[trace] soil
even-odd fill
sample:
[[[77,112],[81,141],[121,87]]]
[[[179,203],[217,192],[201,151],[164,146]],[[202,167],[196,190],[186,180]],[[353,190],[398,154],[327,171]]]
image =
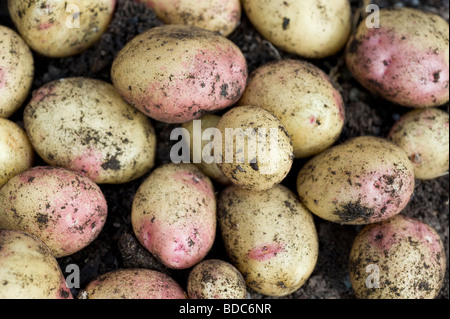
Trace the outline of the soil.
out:
[[[172,270],[166,268],[139,244],[133,233],[130,222],[131,205],[135,192],[148,174],[137,180],[123,185],[100,185],[107,200],[109,209],[107,222],[98,238],[86,248],[75,254],[58,260],[62,269],[66,276],[71,273],[65,272],[67,265],[76,264],[80,269],[80,289],[102,273],[121,268],[130,268],[134,267],[156,269],[169,274],[185,288],[189,270]],[[163,24],[156,17],[153,11],[142,4],[131,0],[118,0],[115,15],[107,31],[98,43],[80,55],[63,59],[49,59],[34,53],[36,69],[33,90],[50,81],[64,77],[81,76],[96,78],[110,82],[110,69],[113,59],[121,48],[136,35],[152,27]],[[315,217],[316,226],[319,236],[320,252],[316,268],[304,286],[294,293],[284,298],[299,299],[355,299],[351,286],[347,266],[351,243],[362,226],[346,226],[328,222]],[[338,144],[352,137],[364,135],[385,136],[395,121],[409,110],[392,104],[373,95],[358,84],[346,68],[342,52],[332,57],[311,62],[329,74],[344,97],[347,117],[346,123]],[[408,216],[417,218],[435,228],[443,240],[447,253],[449,249],[449,180],[447,175],[430,181],[417,180],[414,194],[410,202],[402,213]],[[239,27],[229,38],[239,46],[247,59],[250,72],[268,62],[280,59],[299,57],[278,50],[269,42],[263,39],[252,26],[244,15]],[[449,0],[376,0],[371,2],[383,7],[390,6],[406,6],[424,9],[439,14],[448,21],[449,17]],[[175,141],[170,141],[169,136],[173,125],[152,121],[158,135],[157,165],[170,162],[169,151]],[[207,258],[228,260],[219,235]],[[305,160],[296,160],[292,170],[283,183],[294,191],[297,174]],[[6,1],[2,1],[0,8],[0,24],[13,27],[6,9]],[[438,299],[449,299],[448,263],[444,285]],[[355,13],[367,1],[351,0],[352,7]],[[23,110],[18,110],[11,119],[21,124]],[[259,299],[269,297],[250,291],[250,298]],[[46,165],[39,157],[35,165]],[[73,288],[72,292],[76,297],[81,290]],[[440,107],[448,112],[449,104]],[[215,184],[217,192],[222,188]]]

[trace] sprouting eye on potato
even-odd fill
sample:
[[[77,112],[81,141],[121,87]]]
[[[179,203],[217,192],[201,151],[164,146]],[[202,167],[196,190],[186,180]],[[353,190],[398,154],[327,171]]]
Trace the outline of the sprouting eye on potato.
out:
[[[0,229],[7,229],[25,231],[33,234],[40,238],[57,258],[70,255],[88,246],[100,233],[106,221],[107,213],[107,202],[100,188],[90,179],[72,171],[61,168],[38,166],[25,171],[9,180],[0,190]]]
[[[36,236],[22,231],[8,230],[0,229],[0,299],[72,299],[73,297],[67,285],[64,277],[57,261],[48,247]]]
[[[91,46],[100,39],[101,35],[105,32],[110,22],[115,8],[116,0],[88,0],[66,1],[54,0],[36,1],[8,0],[8,8],[11,17],[20,34],[28,45],[35,51],[45,56],[55,58],[63,58],[80,53]]]
[[[153,126],[148,118],[123,100],[111,84],[99,80],[80,77],[56,80],[48,83],[33,92],[33,97],[24,110],[24,124],[33,147],[43,160],[49,165],[67,168],[78,172],[90,178],[98,184],[118,184],[125,183],[138,178],[145,174],[154,166],[156,147],[156,137]]]
[[[449,24],[438,15],[410,8],[386,8],[380,10],[380,28],[369,28],[363,20],[347,44],[346,57],[347,66],[354,76],[363,86],[387,100],[408,107],[429,107],[441,105],[449,101]]]
[[[449,169],[449,113],[435,108],[427,108],[411,111],[402,116],[393,126],[388,136],[390,140],[401,147],[408,155],[414,167],[414,174],[417,179],[432,179],[447,174]]]
[[[1,54],[0,64],[0,118],[7,118],[20,108],[30,92],[34,74],[34,59],[28,46],[16,32],[4,26],[0,26],[0,56]]]
[[[124,99],[148,116],[156,120],[167,123],[183,123],[200,117],[205,113],[216,111],[231,106],[238,101],[244,91],[247,79],[247,66],[245,57],[237,46],[226,38],[211,31],[191,26],[177,25],[165,25],[160,27],[151,28],[132,39],[119,53],[113,63],[111,73],[111,77],[115,87]]]
[[[369,136],[361,136],[349,140],[342,144],[332,147],[309,160],[300,170],[297,180],[297,191],[302,202],[311,212],[328,221],[349,225],[366,224],[382,221],[399,213],[408,203],[413,193],[415,182],[413,165],[404,150],[386,139]]]
[[[433,299],[438,295],[444,280],[446,269],[446,252],[442,242],[436,231],[428,225],[414,219],[399,214],[383,222],[367,226],[356,236],[351,250],[349,264],[350,277],[353,289],[357,298],[366,299]]]

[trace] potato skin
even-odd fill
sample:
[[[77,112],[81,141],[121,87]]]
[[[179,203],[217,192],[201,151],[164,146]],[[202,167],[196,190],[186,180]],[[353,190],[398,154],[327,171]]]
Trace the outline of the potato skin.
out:
[[[148,116],[159,121],[169,123],[183,123],[200,117],[205,113],[219,110],[230,106],[239,100],[245,88],[247,77],[247,64],[244,56],[238,47],[228,39],[213,32],[191,26],[175,25],[166,25],[152,28],[133,38],[119,53],[112,65],[111,75],[114,85],[124,99]]]
[[[349,41],[346,50],[346,62],[349,69],[357,80],[365,87],[371,91],[392,102],[408,107],[427,107],[438,106],[449,101],[449,25],[444,19],[437,15],[410,8],[386,8],[380,10],[380,28],[367,28],[364,21],[359,25],[355,33]]]
[[[104,273],[88,284],[84,290],[80,293],[81,299],[186,299],[187,295],[179,284],[169,276],[154,270],[146,269],[120,269]]]
[[[26,133],[19,125],[9,120],[0,118],[0,187],[4,185],[7,181],[16,175],[28,169],[33,165],[35,156],[34,151]]]
[[[318,238],[312,215],[299,201],[293,192],[281,185],[277,185],[266,191],[257,192],[241,189],[236,186],[230,186],[221,193],[218,202],[218,219],[223,242],[231,262],[244,276],[247,286],[264,295],[281,297],[292,293],[301,287],[309,277],[315,267],[318,256]]]
[[[2,55],[0,62],[0,118],[9,118],[14,112],[20,108],[27,97],[30,91],[34,75],[34,59],[28,46],[20,36],[14,31],[4,26],[0,26],[0,36],[2,40],[0,42],[0,51]]]
[[[301,201],[314,214],[326,220],[342,224],[356,225],[373,223],[387,219],[399,213],[409,201],[413,193],[415,183],[413,166],[405,152],[399,147],[386,139],[369,136],[362,136],[351,139],[344,143],[333,147],[312,158],[303,166],[298,175],[297,182],[297,190]]]
[[[118,184],[125,183],[140,177],[149,171],[154,165],[156,146],[156,136],[152,125],[148,118],[123,100],[111,84],[99,80],[79,77],[58,80],[50,82],[33,92],[33,98],[26,107],[24,113],[24,124],[34,149],[47,164],[73,170],[83,174],[99,184]]]
[[[339,137],[343,129],[345,118],[345,108],[340,92],[334,87],[329,78],[322,70],[310,63],[299,60],[283,60],[263,65],[252,73],[243,95],[237,105],[255,105],[263,108],[271,112],[278,117],[285,126],[292,140],[295,158],[305,158],[317,154],[331,146]]]
[[[82,249],[88,245],[97,237],[106,221],[107,211],[107,203],[100,189],[93,181],[74,172],[61,168],[38,166],[25,171],[9,180],[0,190],[0,202],[4,204],[0,205],[0,228],[25,231],[36,235],[48,246],[56,258],[70,255]]]
[[[0,229],[0,276],[1,280],[0,291],[0,299],[74,299],[66,284],[66,282],[58,263],[47,246],[39,239],[34,235],[20,231]]]
[[[357,297],[361,299],[433,299],[438,295],[444,280],[446,268],[446,253],[442,242],[436,231],[428,225],[416,220],[399,214],[383,222],[367,226],[356,236],[351,250],[349,263],[350,277],[353,289]],[[366,287],[366,281],[371,272],[367,272],[367,267],[372,264],[379,268],[379,288],[370,288]]]
[[[315,59],[324,58],[335,54],[344,47],[351,32],[351,10],[349,0],[327,0],[323,1],[311,0],[282,1],[274,0],[242,0],[242,4],[247,16],[258,31],[266,38],[276,46],[287,52],[297,54],[306,58],[313,58]]]
[[[216,200],[212,183],[209,178],[205,175],[192,164],[166,164],[155,169],[139,188],[133,201],[131,219],[133,230],[140,243],[166,266],[173,269],[185,269],[193,266],[202,260],[210,250],[215,240],[216,224]]]
[[[45,2],[33,0],[28,1],[18,0],[8,0],[8,7],[11,18],[26,43],[35,51],[45,56],[55,58],[62,58],[78,54],[93,45],[106,30],[112,17],[115,8],[116,0],[78,0],[73,3],[57,0],[46,0]],[[77,26],[75,21],[79,21],[79,27]],[[79,17],[77,20],[73,17]]]
[[[187,291],[190,299],[247,299],[247,291],[245,281],[241,273],[230,263],[216,259],[208,259],[210,260],[205,260],[196,265],[189,274],[187,285]]]
[[[394,125],[389,133],[388,138],[403,149],[408,155],[414,167],[415,178],[420,179],[432,179],[448,173],[449,167],[449,113],[435,108],[428,108],[411,111],[402,116]]]

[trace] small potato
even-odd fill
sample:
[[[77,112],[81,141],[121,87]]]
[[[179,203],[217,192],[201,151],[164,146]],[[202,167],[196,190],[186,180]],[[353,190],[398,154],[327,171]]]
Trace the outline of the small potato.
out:
[[[52,253],[46,245],[34,235],[22,231],[4,230],[0,229],[0,299],[74,299],[66,284],[66,282],[58,263]]]
[[[293,192],[281,185],[277,185],[268,190],[259,192],[244,190],[231,185],[222,192],[218,201],[218,220],[224,245],[232,263],[244,276],[247,286],[260,293],[265,295],[281,297],[292,293],[301,287],[309,277],[315,267],[318,256],[318,237],[312,215],[299,201]]]
[[[183,24],[202,28],[219,33],[224,36],[230,35],[240,22],[241,14],[241,9],[240,0],[213,0],[203,1],[181,0],[136,0],[145,3],[154,10],[159,19],[163,20],[166,24]]]
[[[169,268],[182,269],[192,267],[203,259],[209,251],[214,243],[216,230],[216,200],[212,184],[208,177],[199,170],[192,164],[166,164],[155,169],[139,188],[133,201],[131,216],[131,222],[135,235],[143,246]]]
[[[287,175],[292,167],[294,156],[292,142],[284,126],[278,118],[270,112],[261,108],[252,106],[240,106],[232,109],[223,115],[215,127],[220,131],[220,137],[213,138],[214,159],[225,176],[234,184],[246,189],[258,191],[266,190],[281,182]]]
[[[348,0],[288,0],[284,1],[276,0],[242,0],[243,7],[248,17],[257,30],[274,45],[290,53],[297,54],[306,58],[323,58],[335,54],[344,47],[351,32],[351,8]]]
[[[190,150],[190,157],[193,163],[205,174],[212,179],[222,184],[228,184],[230,183],[229,179],[225,176],[214,161],[208,163],[203,160],[202,152],[206,149],[208,144],[211,143],[212,136],[208,136],[209,139],[202,139],[204,133],[206,129],[215,128],[220,118],[220,116],[212,114],[207,114],[197,120],[194,120],[183,124],[182,127],[188,131],[183,136],[185,140],[190,142],[189,146]],[[202,142],[194,145],[199,139]],[[195,163],[199,161],[201,163]]]
[[[25,171],[9,180],[0,190],[0,228],[25,231],[36,235],[48,246],[56,258],[71,255],[89,245],[98,235],[106,222],[107,210],[107,203],[100,189],[93,181],[74,172],[61,168],[39,166]]]
[[[261,107],[271,112],[278,117],[285,126],[292,140],[295,158],[303,158],[318,154],[332,145],[339,137],[343,129],[345,118],[344,104],[340,93],[332,84],[328,76],[321,70],[312,64],[299,60],[283,60],[264,65],[256,70],[252,75],[241,99],[238,105],[253,105]]]
[[[156,136],[152,125],[148,118],[123,100],[111,84],[98,80],[80,77],[63,79],[50,82],[33,92],[33,98],[26,107],[24,113],[24,123],[31,142],[35,150],[47,164],[74,170],[90,178],[98,184],[119,184],[126,183],[140,177],[146,173],[154,166],[156,147]]]
[[[27,97],[30,91],[34,75],[34,60],[30,49],[20,36],[14,31],[4,26],[0,26],[0,57],[1,55],[0,64],[0,118],[9,118],[14,112],[20,108]]]
[[[9,120],[0,118],[0,187],[6,183],[10,179],[16,175],[30,168],[34,162],[34,151],[26,133],[20,126]]]
[[[103,274],[93,281],[89,283],[85,289],[80,292],[80,299],[186,299],[187,295],[179,284],[170,277],[160,272],[148,269],[120,269]]]
[[[388,138],[405,150],[413,164],[414,170],[415,178],[420,179],[432,179],[447,174],[449,169],[449,115],[447,112],[433,108],[414,110],[402,116],[394,125],[389,133]]]
[[[449,25],[444,19],[437,15],[410,8],[386,8],[380,10],[380,28],[368,27],[363,20],[347,45],[346,56],[347,66],[354,76],[363,86],[387,100],[408,107],[427,107],[438,106],[449,101]]]
[[[227,262],[216,259],[211,259],[203,261],[196,265],[190,273],[188,278],[187,289],[188,295],[190,299],[243,299],[247,298],[247,291],[245,281],[242,275],[234,266]]]
[[[386,139],[368,136],[361,136],[349,140],[341,145],[335,146],[314,157],[303,166],[298,175],[297,188],[300,199],[311,212],[328,221],[349,225],[367,224],[382,221],[399,213],[408,203],[413,193],[415,183],[413,166],[405,152],[399,147]]]
[[[112,65],[111,75],[114,85],[125,100],[153,119],[168,123],[183,123],[201,117],[204,113],[223,109],[232,105],[238,101],[244,91],[247,79],[247,64],[244,56],[238,47],[228,39],[213,32],[191,26],[177,25],[164,25],[164,26],[152,28],[135,37],[121,50]]]
[[[438,295],[444,280],[446,269],[446,253],[442,242],[435,230],[428,225],[414,219],[409,218],[400,214],[383,222],[367,226],[355,238],[350,254],[349,267],[352,286],[357,298],[364,299],[433,299]]]
[[[8,0],[8,7],[11,18],[26,43],[35,51],[45,56],[56,58],[62,58],[80,53],[94,44],[106,30],[112,17],[115,8],[116,0],[86,0],[66,1],[54,0],[36,1]]]

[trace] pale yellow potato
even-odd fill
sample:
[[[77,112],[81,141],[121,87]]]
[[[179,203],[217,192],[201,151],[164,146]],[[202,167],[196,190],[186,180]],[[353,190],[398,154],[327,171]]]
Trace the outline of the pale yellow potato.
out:
[[[322,70],[310,63],[299,60],[284,60],[265,64],[252,73],[248,84],[238,105],[255,105],[263,108],[271,112],[278,117],[285,126],[292,140],[295,158],[303,158],[318,154],[334,144],[342,132],[345,120],[345,108],[340,92],[334,87],[329,78]]]
[[[111,84],[95,79],[78,77],[58,80],[50,82],[33,92],[33,97],[25,109],[24,114],[25,127],[33,147],[43,160],[50,165],[62,167],[76,171],[90,178],[98,184],[118,184],[125,183],[140,177],[149,171],[154,165],[156,146],[156,137],[153,126],[148,118],[133,107],[125,102]]]
[[[30,92],[34,74],[34,60],[31,51],[28,46],[16,32],[4,26],[0,26],[0,57],[1,55],[0,64],[0,118],[9,118],[16,110],[20,108]]]
[[[78,54],[96,43],[107,29],[113,14],[116,3],[116,0],[84,0],[64,1],[56,0],[36,1],[8,0],[8,8],[11,17],[20,34],[28,45],[35,51],[45,56],[56,58],[60,58]]]
[[[409,157],[414,167],[414,174],[417,179],[433,179],[448,174],[449,166],[449,113],[435,108],[427,108],[408,112],[404,115],[395,123],[390,132],[388,138],[405,150]]]
[[[287,52],[297,54],[306,58],[324,58],[336,54],[344,47],[350,35],[351,29],[351,8],[348,0],[288,0],[284,1],[276,0],[241,0],[245,12],[256,29],[267,39],[276,46]]]
[[[6,183],[10,179],[20,173],[31,167],[34,161],[34,151],[26,133],[20,126],[9,120],[0,118],[0,187]]]
[[[208,144],[212,142],[212,136],[208,139],[202,140],[198,145],[194,147],[194,139],[201,139],[204,132],[207,129],[215,127],[220,119],[220,116],[212,114],[207,114],[197,120],[194,120],[183,124],[182,127],[188,131],[183,134],[184,139],[189,142],[191,161],[205,174],[214,180],[222,184],[228,184],[230,183],[229,179],[225,176],[214,161],[210,163],[205,162],[203,158],[203,151],[208,148]],[[199,129],[201,124],[201,129],[197,131],[197,126]],[[200,161],[200,163],[196,162]]]
[[[305,283],[313,271],[317,261],[319,250],[318,238],[312,214],[300,202],[295,194],[283,185],[277,185],[266,191],[257,192],[241,189],[235,186],[230,186],[221,193],[218,202],[218,220],[224,245],[231,262],[244,276],[247,286],[264,295],[281,297],[293,293]]]
[[[73,299],[72,295],[66,284],[66,282],[58,263],[47,246],[39,239],[35,236],[22,231],[6,230],[0,230],[0,299]]]

